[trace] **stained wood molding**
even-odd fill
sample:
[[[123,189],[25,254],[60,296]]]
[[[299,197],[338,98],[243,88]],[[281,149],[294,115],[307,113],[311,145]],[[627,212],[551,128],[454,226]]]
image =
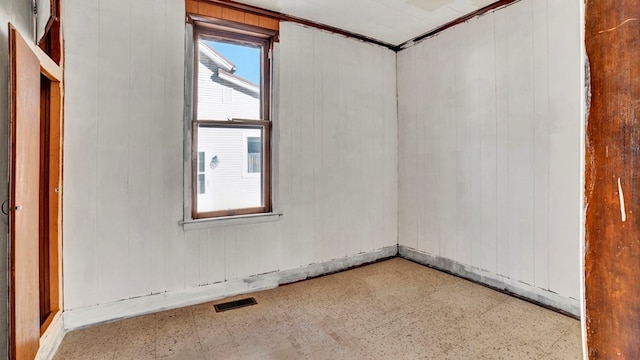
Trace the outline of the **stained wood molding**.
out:
[[[300,18],[228,0],[186,0],[186,12],[226,20],[267,28],[275,27],[281,21],[293,22],[331,32],[363,41],[379,45],[390,49],[396,51],[397,46],[365,36],[334,27]]]
[[[587,347],[588,359],[640,359],[640,277],[637,272],[640,260],[640,222],[637,217],[640,212],[640,109],[640,22],[640,0],[617,2],[602,0],[587,0],[586,5],[586,26],[585,30],[586,50],[590,64],[591,98],[586,131],[586,171],[585,175],[586,227],[585,289],[586,305]]]
[[[516,2],[521,0],[500,0],[468,14],[451,21],[435,29],[429,31],[403,43],[397,46],[397,51],[404,49],[422,40],[430,37],[436,35],[441,32],[471,19],[482,15],[488,12],[502,8]]]
[[[221,19],[233,21],[241,23],[269,28],[271,21],[290,21],[328,31],[349,37],[379,45],[390,49],[397,52],[410,46],[424,39],[435,35],[447,29],[494,10],[507,6],[521,0],[501,0],[486,6],[478,10],[458,18],[414,38],[410,39],[399,45],[391,44],[359,34],[354,33],[338,28],[323,24],[318,23],[305,19],[264,9],[230,0],[186,0],[186,12]],[[269,26],[258,25],[259,21],[263,21]],[[257,20],[261,17],[271,20]]]
[[[209,17],[262,28],[279,31],[279,17],[257,13],[256,11],[251,11],[244,9],[231,7],[227,4],[221,5],[210,1],[198,0],[186,0],[185,4],[187,13]]]

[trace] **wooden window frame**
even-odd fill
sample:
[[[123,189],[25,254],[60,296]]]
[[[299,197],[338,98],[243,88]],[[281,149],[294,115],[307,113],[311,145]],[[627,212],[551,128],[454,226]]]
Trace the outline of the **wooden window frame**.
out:
[[[192,219],[203,219],[255,214],[268,213],[272,211],[272,184],[271,133],[272,129],[271,114],[271,54],[274,42],[277,36],[277,31],[218,19],[212,19],[208,22],[202,22],[201,18],[194,22],[193,41],[193,76],[192,81],[193,101],[191,127],[191,211]],[[263,164],[261,185],[262,191],[262,206],[257,207],[198,212],[198,190],[197,185],[198,167],[198,127],[237,128],[262,128],[262,138]],[[260,107],[261,115],[259,120],[243,119],[198,119],[198,87],[199,51],[199,41],[202,37],[227,41],[240,44],[257,45],[262,47],[260,93]]]

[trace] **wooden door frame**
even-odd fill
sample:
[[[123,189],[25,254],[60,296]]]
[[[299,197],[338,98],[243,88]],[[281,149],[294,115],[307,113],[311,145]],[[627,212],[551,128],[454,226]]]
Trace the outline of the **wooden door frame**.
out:
[[[43,184],[43,191],[48,200],[48,215],[49,259],[49,278],[50,296],[49,303],[51,312],[40,328],[42,335],[62,308],[62,228],[62,135],[63,131],[62,112],[62,83],[60,79],[52,78],[40,72],[50,80],[50,88],[48,96],[48,110],[49,122],[47,148],[43,150],[49,157],[48,168],[44,170],[49,172],[49,180],[47,184]]]
[[[50,166],[44,171],[49,171],[49,182],[43,185],[40,191],[44,191],[48,194],[49,208],[49,236],[50,260],[49,264],[51,297],[50,298],[51,313],[40,327],[40,337],[44,334],[48,327],[56,318],[60,318],[63,307],[62,278],[62,190],[63,111],[63,69],[58,65],[41,49],[34,44],[27,41],[28,46],[38,59],[40,67],[40,75],[50,80],[50,90],[48,95],[49,105],[47,114],[50,126],[48,148],[44,150],[49,156]],[[14,293],[10,290],[10,319],[14,318]],[[9,165],[12,170],[15,162],[15,154],[11,146],[9,157]],[[14,339],[10,339],[10,352],[12,357],[16,357],[16,346]],[[9,24],[10,39],[20,34],[16,28]],[[15,325],[11,319],[9,334],[15,334]],[[9,258],[11,268],[13,268],[13,254],[10,249]],[[10,286],[13,281],[13,275],[9,276]],[[9,182],[13,181],[11,173]],[[10,243],[15,240],[9,239]],[[14,141],[11,137],[10,142]]]

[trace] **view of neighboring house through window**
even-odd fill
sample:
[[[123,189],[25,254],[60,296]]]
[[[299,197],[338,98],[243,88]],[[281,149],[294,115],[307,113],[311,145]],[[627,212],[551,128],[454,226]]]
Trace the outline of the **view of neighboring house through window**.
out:
[[[195,84],[196,103],[193,122],[194,154],[193,174],[195,187],[192,212],[193,218],[200,218],[270,212],[270,137],[271,125],[269,121],[269,57],[270,39],[264,36],[251,36],[215,30],[197,31],[196,51]]]
[[[261,147],[262,149],[261,137],[247,137],[247,173],[261,173],[262,154]]]
[[[205,153],[204,151],[200,151],[199,153],[198,151],[198,177],[197,184],[198,194],[203,194],[206,192],[205,185]]]

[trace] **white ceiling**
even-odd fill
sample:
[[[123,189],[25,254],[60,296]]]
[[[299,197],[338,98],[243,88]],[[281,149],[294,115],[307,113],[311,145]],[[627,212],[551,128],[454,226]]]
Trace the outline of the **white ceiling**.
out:
[[[405,42],[458,18],[491,4],[497,0],[240,0],[239,2],[342,29],[393,45],[399,45]]]

